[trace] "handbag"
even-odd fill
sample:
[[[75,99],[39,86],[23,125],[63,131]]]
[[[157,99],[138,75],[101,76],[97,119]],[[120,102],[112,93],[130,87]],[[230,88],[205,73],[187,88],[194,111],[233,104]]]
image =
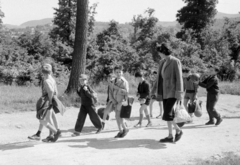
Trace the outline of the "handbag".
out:
[[[196,108],[196,100],[192,101],[194,102],[189,103],[187,107],[188,107],[188,113],[194,113]]]
[[[191,120],[191,118],[187,111],[184,107],[181,102],[177,102],[175,110],[175,115],[174,122],[177,123],[186,122]]]
[[[55,113],[59,113],[59,111],[62,116],[63,116],[64,112],[65,114],[66,108],[63,104],[59,99],[56,94],[55,96],[54,94],[52,102],[53,106],[53,109]]]
[[[130,97],[128,97],[127,101],[127,105],[122,105],[120,113],[120,117],[123,118],[130,118],[131,114],[132,106],[132,104],[134,100],[134,98]]]
[[[194,115],[197,117],[201,117],[202,115],[202,109],[201,105],[202,101],[196,101],[196,105]]]

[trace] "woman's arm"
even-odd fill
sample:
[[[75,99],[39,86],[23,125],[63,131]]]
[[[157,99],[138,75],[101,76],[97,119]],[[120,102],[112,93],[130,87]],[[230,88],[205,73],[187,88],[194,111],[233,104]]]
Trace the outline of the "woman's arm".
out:
[[[183,89],[183,85],[182,70],[182,66],[180,60],[177,60],[176,63],[175,67],[173,68],[175,68],[176,80],[176,85],[175,98],[177,98],[177,100],[182,100],[183,98],[183,92],[184,94]]]

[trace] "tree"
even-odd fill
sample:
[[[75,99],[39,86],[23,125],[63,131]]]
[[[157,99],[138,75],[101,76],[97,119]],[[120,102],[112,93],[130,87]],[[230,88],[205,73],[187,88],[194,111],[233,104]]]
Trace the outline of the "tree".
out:
[[[55,25],[53,29],[49,32],[50,37],[53,41],[55,47],[58,51],[58,53],[56,57],[57,61],[61,62],[61,63],[69,68],[72,64],[72,51],[74,46],[75,34],[76,20],[77,4],[77,0],[59,0],[59,7],[55,9],[55,17],[53,21],[54,25]],[[88,12],[88,40],[91,40],[94,29],[95,23],[95,17],[97,5],[97,3],[94,3],[93,5],[89,7]]]
[[[73,58],[71,72],[68,86],[66,92],[67,93],[72,93],[76,91],[78,87],[79,83],[79,77],[81,73],[85,73],[86,54],[87,44],[88,21],[88,0],[77,0],[77,10],[76,21],[75,40],[74,45]]]
[[[136,66],[138,69],[142,69],[149,70],[155,67],[154,61],[153,61],[150,48],[151,47],[151,43],[154,38],[156,38],[160,28],[157,27],[157,24],[158,20],[154,15],[154,9],[148,8],[145,12],[146,16],[141,15],[135,16],[134,15],[133,20],[131,24],[133,26],[134,30],[134,31],[131,38],[131,45],[136,51],[139,56],[138,62]]]
[[[4,16],[4,14],[1,10],[1,5],[0,8],[0,30],[2,26],[2,22],[3,24],[2,19]]]
[[[69,46],[73,47],[74,43],[74,36],[76,20],[76,11],[77,7],[76,6],[77,0],[59,0],[59,8],[54,8],[55,12],[55,17],[53,21],[54,25],[56,25],[52,30],[50,33],[50,37],[55,41],[59,40],[63,43],[64,43],[68,46]]]
[[[218,4],[218,0],[183,0],[186,4],[186,6],[185,6],[179,10],[176,16],[177,17],[177,21],[182,25],[182,31],[176,35],[181,38],[182,34],[184,34],[185,30],[190,29],[194,30],[192,34],[196,37],[199,37],[199,33],[201,33],[203,29],[210,25],[214,22],[214,16],[215,16],[217,12],[216,7],[217,2]]]

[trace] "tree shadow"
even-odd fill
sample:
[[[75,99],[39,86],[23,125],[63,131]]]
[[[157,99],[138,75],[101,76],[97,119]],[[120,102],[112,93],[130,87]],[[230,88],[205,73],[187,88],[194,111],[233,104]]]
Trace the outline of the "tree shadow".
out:
[[[84,148],[91,147],[97,149],[116,149],[135,148],[146,148],[155,150],[160,149],[165,149],[167,144],[159,143],[157,141],[150,139],[134,139],[136,140],[124,139],[118,140],[110,138],[102,139],[92,138],[88,138],[86,139],[82,139],[64,140],[58,142],[63,143],[70,142],[79,143],[83,142],[84,144],[85,145],[69,145],[69,147],[76,148]],[[88,144],[85,144],[86,142]]]
[[[40,142],[36,141],[26,141],[24,142],[20,142],[5,144],[1,144],[0,146],[0,150],[4,151],[9,150],[21,149],[33,147]]]

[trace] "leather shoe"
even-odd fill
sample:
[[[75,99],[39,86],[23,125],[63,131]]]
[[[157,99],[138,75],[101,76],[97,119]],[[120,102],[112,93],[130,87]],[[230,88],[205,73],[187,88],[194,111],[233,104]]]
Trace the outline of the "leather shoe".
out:
[[[208,122],[204,124],[206,125],[214,125],[216,123],[213,121],[208,121]]]
[[[163,143],[171,142],[172,144],[173,140],[173,136],[172,138],[167,137],[163,139],[158,140],[160,141],[158,142]]]
[[[129,130],[130,129],[124,129],[122,135],[121,133],[121,137],[124,137],[128,134]]]
[[[215,125],[217,126],[220,125],[220,124],[223,120],[220,116],[217,120]]]
[[[113,138],[121,138],[123,133],[124,132],[118,132],[118,134]]]
[[[183,134],[182,129],[180,132],[175,134],[175,142],[179,141],[181,138]]]
[[[100,133],[102,130],[102,128],[99,128],[96,132],[96,134]]]

